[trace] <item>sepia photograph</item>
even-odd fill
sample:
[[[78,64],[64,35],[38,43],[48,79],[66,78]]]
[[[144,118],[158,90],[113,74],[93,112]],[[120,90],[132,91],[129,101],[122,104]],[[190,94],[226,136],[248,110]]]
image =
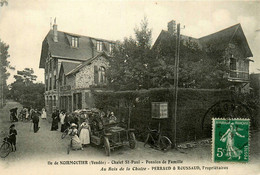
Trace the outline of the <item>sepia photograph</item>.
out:
[[[158,175],[163,174],[192,174],[255,175],[260,174],[260,9],[260,1],[235,0],[223,1],[145,0],[0,0],[0,170],[1,174],[42,175],[63,175],[77,173],[93,175],[100,174]]]

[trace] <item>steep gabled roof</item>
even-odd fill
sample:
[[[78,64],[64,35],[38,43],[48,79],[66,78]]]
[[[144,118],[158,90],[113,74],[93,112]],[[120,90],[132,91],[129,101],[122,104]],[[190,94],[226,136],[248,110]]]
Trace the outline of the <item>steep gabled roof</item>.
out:
[[[246,58],[247,57],[252,57],[253,55],[251,51],[244,33],[240,24],[235,25],[227,28],[212,34],[202,37],[197,39],[189,36],[182,35],[181,38],[185,40],[190,40],[196,42],[200,47],[205,49],[210,45],[218,49],[222,49],[226,48],[231,41],[235,39],[239,42],[245,53]],[[166,39],[170,39],[171,35],[168,31],[162,30],[160,34],[154,44],[153,48],[157,46],[160,42]]]
[[[87,65],[91,64],[92,62],[93,61],[101,56],[106,56],[104,57],[109,58],[109,55],[107,53],[103,52],[100,53],[94,57],[80,64],[76,67],[64,75],[68,76],[66,75],[71,75],[78,72],[79,70]]]
[[[65,62],[60,63],[62,64],[64,73],[65,75],[70,72],[70,71],[74,69],[81,64],[79,63],[77,63]]]
[[[227,47],[230,42],[234,39],[239,40],[240,43],[242,43],[242,47],[244,48],[245,52],[245,56],[250,57],[254,56],[253,55],[251,51],[244,33],[240,24],[237,24],[232,26],[217,32],[203,37],[199,38],[199,41],[203,47],[207,47],[209,44],[219,49],[223,49]]]
[[[96,43],[94,42],[98,41],[102,41],[104,44],[104,48],[106,48],[107,53],[108,51],[108,46],[107,48],[108,43],[116,43],[113,41],[103,39],[90,37],[60,31],[56,31],[58,32],[58,42],[54,42],[53,37],[53,30],[50,30],[44,40],[42,44],[42,49],[40,63],[39,67],[44,69],[46,60],[48,53],[50,53],[52,57],[61,58],[72,60],[85,61],[100,53],[95,49],[93,49]],[[72,36],[80,38],[79,39],[79,47],[75,48],[71,47],[71,38]]]
[[[153,48],[157,47],[160,43],[161,41],[168,40],[172,38],[173,38],[173,34],[172,36],[168,31],[164,30],[162,30],[158,37],[153,46]],[[197,38],[189,37],[191,36],[181,35],[181,39],[185,41],[186,41],[190,40],[195,42],[198,43],[199,47],[201,47],[201,46],[198,39]]]

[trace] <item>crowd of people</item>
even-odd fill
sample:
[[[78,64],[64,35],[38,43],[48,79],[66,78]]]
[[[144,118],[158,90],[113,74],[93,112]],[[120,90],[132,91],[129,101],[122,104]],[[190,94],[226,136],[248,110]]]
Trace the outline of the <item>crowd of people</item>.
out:
[[[83,149],[83,147],[85,147],[90,144],[90,133],[89,118],[87,114],[78,114],[78,115],[66,113],[64,110],[58,111],[60,110],[55,110],[52,114],[52,118],[51,131],[58,131],[59,129],[59,122],[60,124],[60,131],[63,132],[68,129],[68,134],[70,135],[71,139],[71,145],[72,149],[76,150]]]
[[[72,113],[66,113],[66,111],[62,110],[60,111],[56,109],[52,114],[52,118],[51,131],[56,131],[61,130],[59,131],[64,132],[68,129],[68,134],[70,135],[71,139],[71,145],[72,149],[77,150],[83,149],[83,147],[85,147],[90,144],[90,137],[91,131],[90,118],[89,114],[85,111],[77,110]],[[98,114],[102,120],[101,125],[105,122],[110,124],[112,123],[116,123],[117,119],[114,114],[113,112],[107,111],[107,114],[99,110]],[[60,130],[59,128],[59,122],[60,124]],[[92,129],[95,130],[95,128]]]
[[[52,120],[50,131],[57,131],[64,132],[67,130],[71,138],[71,145],[72,149],[77,150],[83,149],[83,148],[90,144],[90,140],[91,128],[89,122],[89,117],[87,113],[77,113],[77,111],[73,113],[67,113],[63,110],[59,111],[60,110],[55,109],[51,116]],[[18,115],[18,108],[14,108],[10,109],[10,118],[11,122],[26,121],[31,121],[33,125],[33,130],[35,134],[40,130],[39,123],[40,118],[44,120],[47,118],[46,110],[44,108],[40,111],[29,107],[23,107]],[[113,112],[107,111],[107,115],[103,112],[100,113],[101,118],[108,121],[108,123],[115,123],[117,119]],[[16,149],[15,145],[17,132],[14,128],[15,126],[13,123],[10,127],[10,132],[12,131],[12,145],[14,145],[14,149]],[[60,131],[59,128],[59,122],[60,124]]]
[[[39,117],[41,116],[42,119],[46,119],[47,117],[45,109],[44,110],[43,108],[41,112],[36,109],[34,109],[30,107],[23,107],[20,111],[18,115],[18,108],[16,107],[11,109],[10,110],[10,120],[11,122],[26,121],[32,121],[33,125],[33,130],[35,134],[39,129]]]

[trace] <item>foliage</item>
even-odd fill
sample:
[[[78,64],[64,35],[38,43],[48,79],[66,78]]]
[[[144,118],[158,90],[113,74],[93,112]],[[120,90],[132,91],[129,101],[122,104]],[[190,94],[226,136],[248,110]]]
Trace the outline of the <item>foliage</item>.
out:
[[[108,71],[108,78],[110,83],[110,87],[117,90],[136,89],[149,88],[149,79],[150,65],[152,61],[151,58],[152,58],[150,50],[151,46],[151,29],[148,28],[148,22],[146,18],[141,22],[141,28],[135,28],[135,40],[131,37],[125,38],[123,42],[118,42],[116,46],[113,51],[114,56],[110,60],[110,68]]]
[[[179,78],[179,87],[190,88],[227,88],[228,84],[227,78],[225,78],[226,73],[228,69],[225,59],[224,50],[219,50],[214,48],[209,45],[205,50],[202,50],[196,41],[192,40],[191,38],[181,37],[180,48]],[[162,40],[154,49],[157,56],[157,62],[153,69],[154,71],[153,82],[159,83],[156,85],[162,86],[173,85],[174,81],[174,64],[176,48],[176,42],[175,44],[176,36],[172,35],[167,38]]]
[[[8,5],[8,1],[6,0],[0,0],[0,7],[6,5]]]
[[[135,132],[138,139],[144,141],[148,124],[153,129],[157,129],[159,121],[160,121],[162,132],[173,140],[174,135],[173,120],[173,114],[174,92],[172,88],[154,88],[147,90],[132,91],[102,92],[93,92],[94,94],[95,107],[104,109],[105,110],[112,110],[120,121],[128,121],[129,114],[131,122],[130,126],[135,129]],[[206,130],[202,131],[202,119],[207,110],[214,104],[221,100],[231,99],[231,91],[225,90],[199,89],[181,88],[179,90],[177,122],[177,137],[178,142],[181,142],[197,138],[198,139],[204,136]],[[161,119],[161,120],[151,118],[151,102],[168,102],[168,119]]]
[[[241,102],[243,104],[250,110],[251,114],[251,122],[252,128],[258,128],[260,125],[260,100],[259,96],[253,93],[249,93],[233,92],[233,98],[237,101]]]
[[[172,35],[168,33],[166,39],[165,37],[151,49],[151,37],[152,31],[148,27],[148,22],[146,18],[141,23],[141,27],[135,29],[135,38],[125,38],[123,42],[118,42],[114,50],[114,57],[110,59],[110,69],[108,70],[109,88],[116,90],[134,90],[164,87],[171,87],[174,83],[174,78],[176,43],[176,35]],[[190,88],[226,88],[230,85],[227,79],[228,65],[226,61],[227,51],[214,47],[214,40],[202,49],[196,40],[185,36],[181,36],[180,49],[179,76],[179,87]]]
[[[17,75],[13,75],[16,80],[11,84],[11,88],[9,92],[9,98],[11,98],[19,102],[24,106],[32,107],[37,109],[41,109],[44,105],[44,99],[45,85],[41,83],[36,83],[32,82],[38,77],[35,75],[33,75],[33,69],[26,68],[22,71],[17,71]]]
[[[9,47],[10,46],[0,40],[0,81],[1,93],[1,97],[6,98],[6,93],[8,90],[6,81],[10,75],[10,73],[6,70],[10,69],[14,69],[10,66],[10,61],[9,63],[8,59],[10,56],[8,52]],[[3,89],[3,93],[2,91]]]
[[[37,76],[33,74],[35,73],[34,72],[32,68],[25,68],[25,69],[21,71],[17,71],[17,75],[14,75],[14,77],[15,79],[20,81],[20,80],[24,82],[27,85],[32,83],[36,80]]]

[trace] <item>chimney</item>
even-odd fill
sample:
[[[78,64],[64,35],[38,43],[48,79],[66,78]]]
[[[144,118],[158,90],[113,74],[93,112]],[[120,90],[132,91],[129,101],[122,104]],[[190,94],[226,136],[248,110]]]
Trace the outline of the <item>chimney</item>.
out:
[[[176,31],[176,22],[174,20],[170,20],[172,21],[168,22],[168,32],[173,35],[175,35]]]
[[[53,30],[53,38],[54,42],[58,42],[58,33],[57,29],[56,18],[54,19]]]

